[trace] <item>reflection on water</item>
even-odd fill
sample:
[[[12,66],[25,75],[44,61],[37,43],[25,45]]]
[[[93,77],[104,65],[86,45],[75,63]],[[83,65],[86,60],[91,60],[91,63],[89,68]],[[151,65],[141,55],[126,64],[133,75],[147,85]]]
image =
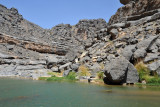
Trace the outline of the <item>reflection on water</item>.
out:
[[[155,107],[159,107],[160,103],[160,87],[151,87],[125,86],[101,86],[89,84],[79,83],[54,82],[36,81],[29,80],[9,79],[0,79],[0,107],[129,107],[148,107],[152,106]]]

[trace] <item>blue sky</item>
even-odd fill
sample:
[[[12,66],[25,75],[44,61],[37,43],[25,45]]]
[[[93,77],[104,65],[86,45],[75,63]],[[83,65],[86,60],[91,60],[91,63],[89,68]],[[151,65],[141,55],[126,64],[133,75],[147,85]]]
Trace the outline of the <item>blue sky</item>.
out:
[[[61,23],[75,25],[81,19],[93,19],[102,18],[108,21],[111,16],[116,12],[118,8],[122,6],[119,1],[120,0],[0,0],[0,4],[4,5],[8,8],[14,7],[18,9],[19,13],[26,19],[44,28],[51,28],[56,25]]]

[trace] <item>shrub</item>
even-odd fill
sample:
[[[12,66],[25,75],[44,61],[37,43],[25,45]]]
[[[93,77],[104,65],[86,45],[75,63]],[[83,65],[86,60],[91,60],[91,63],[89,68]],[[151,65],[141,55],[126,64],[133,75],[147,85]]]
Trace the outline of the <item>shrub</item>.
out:
[[[49,77],[39,77],[39,80],[45,80]]]
[[[79,76],[90,76],[89,70],[86,66],[82,65],[81,65],[78,70],[79,72]]]
[[[160,78],[155,76],[150,76],[146,75],[145,77],[144,75],[142,79],[146,81],[148,83],[146,84],[153,85],[159,85],[160,83]]]
[[[72,80],[70,81],[76,80],[76,73],[74,72],[70,72],[68,76],[66,77],[58,77],[54,75],[50,77],[39,77],[39,80],[54,81],[68,81]]]
[[[137,64],[136,63],[135,67],[137,70],[139,74],[140,80],[140,81],[145,80],[147,84],[152,85],[159,85],[160,83],[160,79],[156,73],[152,74],[154,76],[150,76],[150,72],[146,66],[143,62],[141,62]]]
[[[158,78],[158,82],[160,85],[160,78]]]
[[[101,71],[100,71],[97,73],[98,79],[103,79],[104,78],[103,74],[105,74]]]
[[[150,72],[146,66],[143,62],[141,62],[137,64],[136,63],[135,67],[137,70],[139,74],[140,80],[141,82],[143,80],[145,76],[149,76]]]
[[[153,83],[158,83],[158,78],[153,77],[151,78],[147,81],[148,84]]]
[[[76,78],[76,73],[74,72],[70,72],[68,76],[66,78],[70,80],[75,80]]]
[[[64,77],[58,77],[52,76],[54,77],[50,77],[45,80],[49,81],[61,81],[65,79]]]

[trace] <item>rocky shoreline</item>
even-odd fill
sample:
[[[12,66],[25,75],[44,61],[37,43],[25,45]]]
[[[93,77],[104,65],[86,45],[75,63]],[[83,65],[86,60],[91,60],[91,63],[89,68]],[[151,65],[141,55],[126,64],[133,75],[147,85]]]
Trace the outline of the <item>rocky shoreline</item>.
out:
[[[104,72],[104,82],[108,84],[122,84],[126,83],[129,84],[136,83],[140,81],[139,74],[135,66],[139,63],[143,63],[149,70],[151,75],[156,75],[160,76],[160,0],[121,0],[119,1],[125,5],[118,9],[116,14],[112,16],[108,23],[103,19],[85,20],[80,20],[76,25],[72,26],[68,24],[60,24],[56,26],[51,29],[44,29],[24,19],[22,15],[19,14],[17,9],[13,8],[9,9],[2,5],[0,5],[0,71],[0,77],[17,77],[38,79],[40,77],[47,77],[49,72],[63,73],[64,77],[68,75],[70,72],[74,72],[78,74],[85,71],[85,75],[84,73],[80,78],[88,79],[86,78],[96,78],[98,71]]]

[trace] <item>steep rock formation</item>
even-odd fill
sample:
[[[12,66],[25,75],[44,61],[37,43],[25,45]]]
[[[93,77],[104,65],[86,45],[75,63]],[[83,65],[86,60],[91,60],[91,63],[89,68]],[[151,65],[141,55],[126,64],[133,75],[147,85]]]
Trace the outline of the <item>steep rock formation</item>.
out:
[[[96,77],[98,71],[103,71],[106,77],[104,79],[106,83],[113,84],[134,83],[138,82],[138,75],[137,71],[134,66],[137,63],[142,62],[147,65],[151,72],[157,73],[159,75],[160,66],[159,62],[160,58],[160,9],[159,0],[124,0],[120,3],[126,4],[119,9],[115,15],[111,17],[109,24],[106,23],[104,19],[84,20],[80,20],[76,25],[72,26],[68,24],[60,24],[56,26],[51,29],[44,29],[24,19],[18,12],[15,8],[8,9],[0,4],[0,50],[1,48],[0,57],[0,76],[17,76],[21,77],[34,78],[36,79],[41,76],[48,76],[47,71],[56,72],[60,72],[64,71],[64,76],[69,75],[67,74],[71,71],[79,72],[78,71],[79,66],[85,66],[89,70],[88,72],[92,75],[89,77],[79,77],[82,78],[87,78],[85,79]]]
[[[160,0],[121,0],[119,1],[123,4],[125,4],[125,5],[118,9],[118,10],[115,15],[113,15],[110,19],[109,23],[110,25],[112,24],[119,23],[123,22],[124,24],[128,19],[128,17],[133,16],[140,15],[139,17],[141,18],[147,15],[148,16],[150,16],[156,13],[153,10],[159,9],[160,7]],[[145,13],[146,11],[146,14],[144,15],[142,15],[141,14]]]
[[[44,29],[24,19],[23,18],[18,12],[18,10],[14,8],[8,9],[4,6],[0,5],[0,45],[1,49],[0,64],[2,65],[0,68],[2,72],[1,71],[1,76],[12,76],[33,77],[32,74],[36,74],[39,70],[44,69],[43,71],[51,71],[56,69],[53,68],[57,68],[59,69],[55,71],[61,72],[62,68],[66,69],[66,67],[62,67],[67,63],[74,63],[75,58],[79,56],[86,49],[94,44],[97,40],[97,35],[96,33],[98,30],[107,26],[107,24],[104,19],[90,20],[83,20],[79,21],[79,23],[74,26],[67,24],[66,25],[62,24],[56,26],[51,29]],[[46,63],[40,64],[42,63],[33,64],[28,62],[29,58],[32,61],[40,62],[43,61]],[[11,66],[11,68],[15,68],[14,70],[8,70],[11,72],[4,72],[5,68],[10,67]],[[23,72],[30,72],[32,72],[22,76]],[[12,57],[11,59],[7,57],[2,57],[5,55]],[[19,69],[16,68],[22,66],[20,70],[21,74],[19,73]],[[34,66],[38,65],[36,67],[32,69],[31,65]],[[40,76],[39,73],[38,73],[36,78]],[[27,67],[24,66],[29,66],[30,68],[29,70]],[[2,66],[6,64],[7,64],[6,67]],[[19,63],[19,61],[22,61],[23,63]],[[31,71],[35,71],[35,73],[34,73]]]

